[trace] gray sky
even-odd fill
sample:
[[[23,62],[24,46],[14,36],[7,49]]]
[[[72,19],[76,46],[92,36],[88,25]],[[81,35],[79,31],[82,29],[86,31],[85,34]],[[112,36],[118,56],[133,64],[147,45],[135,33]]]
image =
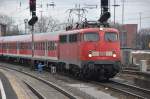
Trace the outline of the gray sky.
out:
[[[97,4],[99,8],[88,10],[88,12],[86,16],[89,18],[87,19],[96,20],[99,18],[100,12],[99,6],[100,4],[100,0],[37,0],[37,14],[39,18],[41,15],[40,11],[43,11],[42,15],[45,16],[51,15],[56,18],[60,20],[62,21],[60,22],[65,22],[68,16],[68,14],[66,11],[67,9],[75,7],[75,4],[81,4],[81,7],[84,7],[85,4]],[[141,11],[142,22],[141,20],[142,26],[140,27],[145,28],[150,27],[150,0],[125,0],[125,8],[124,13],[125,11],[124,23],[127,24],[138,24],[140,23],[139,18],[140,20],[140,16],[139,14]],[[17,21],[17,25],[18,23],[20,27],[22,26],[23,28],[24,19],[30,19],[31,17],[29,11],[29,3],[28,5],[29,0],[0,0],[0,14],[4,14],[8,15]],[[117,4],[121,5],[120,6],[116,8],[116,21],[120,23],[122,22],[122,0],[116,0]],[[50,7],[48,8],[47,9],[46,4],[52,2],[52,1],[55,2],[56,6],[55,8]],[[113,16],[114,18],[113,11],[113,6],[111,6],[111,15],[112,15],[110,20],[113,21]],[[42,9],[38,6],[42,3],[43,4],[43,8]],[[113,1],[115,0],[110,0],[111,2],[111,4],[109,5],[113,5]],[[20,7],[20,3],[21,1],[21,5]]]

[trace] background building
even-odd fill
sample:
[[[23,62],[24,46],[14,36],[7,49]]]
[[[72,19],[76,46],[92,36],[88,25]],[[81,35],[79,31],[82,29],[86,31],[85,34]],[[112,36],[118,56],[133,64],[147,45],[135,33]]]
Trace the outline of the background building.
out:
[[[132,60],[130,58],[132,49],[135,49],[136,47],[137,32],[138,26],[137,24],[125,24],[121,27],[120,36],[121,43],[122,55],[122,61],[121,59],[122,63],[122,64],[127,65],[129,65],[129,61]]]
[[[6,34],[6,25],[2,24],[0,24],[0,36],[5,36]]]
[[[122,29],[120,37],[121,36],[120,38],[121,40],[121,47],[125,47],[133,49],[137,48],[136,47],[136,41],[137,33],[138,25],[136,24],[126,24],[121,27]]]

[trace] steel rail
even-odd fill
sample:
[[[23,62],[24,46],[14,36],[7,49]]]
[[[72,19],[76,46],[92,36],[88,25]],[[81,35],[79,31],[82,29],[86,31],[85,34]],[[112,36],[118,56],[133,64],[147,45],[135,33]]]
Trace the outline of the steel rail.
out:
[[[110,82],[104,83],[92,81],[92,83],[99,85],[104,87],[109,88],[113,90],[115,90],[119,92],[123,92],[122,93],[130,95],[135,97],[139,99],[150,99],[150,90],[139,87],[129,84],[120,82],[113,79],[114,80],[110,80]],[[143,95],[147,94],[146,95],[146,96]]]
[[[39,92],[29,84],[27,82],[23,81],[32,92],[40,99],[47,99],[43,96],[45,95],[41,95],[43,94]]]
[[[44,83],[53,88],[59,92],[63,94],[69,98],[72,99],[79,99],[79,97],[74,95],[71,93],[65,90],[61,87],[51,82],[45,80],[40,77],[37,77],[29,73],[19,70],[13,68],[3,65],[0,64],[2,67],[0,67],[1,68],[5,68],[19,72],[29,76],[38,80]]]

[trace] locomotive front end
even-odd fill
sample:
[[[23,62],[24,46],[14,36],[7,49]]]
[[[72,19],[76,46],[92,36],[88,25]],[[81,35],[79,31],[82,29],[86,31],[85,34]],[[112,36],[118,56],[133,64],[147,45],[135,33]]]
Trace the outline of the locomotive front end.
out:
[[[83,33],[83,39],[81,51],[82,69],[83,75],[87,78],[94,78],[102,80],[104,79],[108,79],[113,77],[119,72],[120,68],[120,48],[119,33],[116,29],[106,28],[100,28],[99,30],[91,31],[87,31]]]

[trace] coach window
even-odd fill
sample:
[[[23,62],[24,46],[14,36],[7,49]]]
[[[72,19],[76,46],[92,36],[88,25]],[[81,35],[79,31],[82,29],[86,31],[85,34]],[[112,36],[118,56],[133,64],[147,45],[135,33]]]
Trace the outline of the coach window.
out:
[[[36,50],[39,50],[39,42],[36,42],[35,44]]]
[[[87,32],[89,33],[84,33],[84,37],[83,35],[84,41],[98,41],[99,39],[99,34],[96,32]]]
[[[43,50],[43,42],[41,42],[41,50]]]
[[[43,50],[45,50],[45,42],[43,42]]]
[[[43,43],[41,41],[41,50],[43,50]]]
[[[36,50],[40,49],[39,48],[39,45],[37,41],[35,44]],[[31,44],[32,44],[32,43],[31,42]]]
[[[53,46],[55,47],[52,49],[56,50],[57,48],[57,42],[55,40]]]
[[[42,43],[42,50],[44,50],[44,43],[42,41],[41,45]]]
[[[10,49],[10,45],[11,44],[7,43],[7,49]]]
[[[37,43],[36,41],[34,44],[34,49],[37,50],[37,45],[36,47]]]
[[[71,42],[77,42],[77,38],[78,34],[70,34],[69,37],[69,42],[73,43]]]
[[[117,41],[118,40],[118,36],[117,33],[113,32],[106,32],[105,35],[105,40],[108,41]]]
[[[42,50],[42,42],[40,42],[40,49],[38,50]]]
[[[39,50],[40,45],[39,42],[36,42],[36,50]]]
[[[39,42],[34,43],[36,44],[36,50],[39,50]]]
[[[8,50],[9,48],[9,43],[5,44],[8,46],[6,46]]]
[[[9,49],[9,43],[6,43],[6,49]]]
[[[24,45],[24,49],[27,49],[27,43],[25,41]]]
[[[43,42],[41,42],[41,50],[43,50]]]
[[[41,49],[39,48],[40,46],[39,42],[36,42],[36,46],[37,50]]]
[[[39,42],[37,43],[38,49],[39,51],[41,47],[41,43]]]
[[[32,48],[32,43],[30,41],[28,44],[28,49],[31,50]],[[34,47],[35,50],[35,42],[33,47]]]
[[[10,42],[10,49],[14,49],[14,43],[11,44]]]
[[[52,42],[48,41],[48,50],[50,50],[50,43]]]
[[[14,42],[14,49],[16,49],[16,42]]]
[[[43,42],[43,50],[45,50],[45,42]]]
[[[60,43],[66,43],[67,41],[67,35],[60,35]]]
[[[55,42],[53,40],[52,46],[52,50],[55,50]]]
[[[30,46],[30,42],[28,42],[27,45],[28,47],[28,51],[31,47]]]
[[[51,50],[53,50],[53,41],[51,41],[51,45],[49,46],[51,46]]]

